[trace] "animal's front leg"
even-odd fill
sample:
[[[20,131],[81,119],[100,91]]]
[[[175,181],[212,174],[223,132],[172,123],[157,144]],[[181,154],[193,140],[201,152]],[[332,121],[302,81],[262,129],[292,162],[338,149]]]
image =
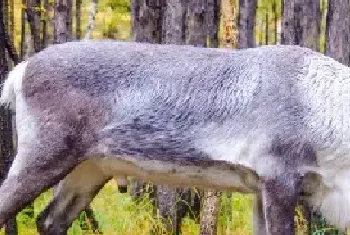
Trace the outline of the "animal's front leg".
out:
[[[294,217],[295,207],[297,203],[298,194],[299,190],[299,180],[295,177],[289,175],[282,175],[284,176],[279,176],[273,179],[264,180],[262,190],[262,198],[264,210],[266,225],[266,229],[267,235],[295,235]]]

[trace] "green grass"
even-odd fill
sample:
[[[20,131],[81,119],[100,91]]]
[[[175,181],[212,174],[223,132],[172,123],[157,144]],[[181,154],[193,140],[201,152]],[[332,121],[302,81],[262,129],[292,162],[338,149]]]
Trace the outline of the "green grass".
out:
[[[127,194],[122,194],[118,192],[116,182],[112,181],[105,185],[105,186],[95,198],[91,205],[95,213],[97,219],[104,234],[109,235],[132,235],[167,234],[159,218],[153,216],[153,206],[146,194],[143,200],[137,203]],[[250,195],[234,194],[229,198],[224,194],[222,197],[218,231],[219,235],[246,235],[251,234],[252,228],[252,209],[252,199]],[[35,223],[35,218],[31,218],[23,211],[17,215],[18,229],[20,235],[37,235]],[[36,217],[45,207],[51,199],[52,195],[52,189],[42,194],[34,201],[34,217]],[[183,234],[190,235],[199,235],[199,225],[186,216],[182,223],[182,228]],[[80,225],[84,219],[84,214],[81,214],[79,218],[74,221],[68,233],[70,235],[95,234],[91,231],[82,231]],[[5,234],[2,228],[0,235]]]
[[[136,202],[127,194],[123,194],[119,193],[114,180],[112,180],[100,191],[91,204],[103,234],[110,235],[155,235],[159,234],[166,235],[166,231],[161,222],[160,218],[153,215],[154,208],[147,194],[141,201]],[[229,198],[227,193],[222,193],[220,211],[218,225],[218,235],[245,235],[252,234],[252,207],[253,199],[251,195],[247,195],[234,193]],[[25,211],[20,212],[17,216],[19,235],[34,235],[38,234],[36,229],[35,218],[46,206],[52,198],[52,190],[49,190],[38,197],[34,202],[34,218],[29,217]],[[69,235],[95,234],[90,230],[86,231],[81,229],[81,224],[85,223],[85,215],[83,212],[73,223],[68,232]],[[187,216],[182,222],[182,232],[186,235],[199,235],[199,225]],[[305,235],[307,230],[306,222],[303,218],[299,209],[294,220],[297,222],[297,235]],[[313,235],[323,235],[327,234],[332,235],[339,234],[324,224],[324,226],[313,233]],[[0,235],[5,234],[2,228]]]
[[[122,194],[118,192],[117,185],[113,179],[100,191],[91,204],[103,234],[110,235],[155,235],[159,234],[166,235],[165,229],[161,223],[160,218],[153,215],[153,206],[147,194],[142,200],[136,203],[128,194]],[[222,193],[220,211],[218,225],[218,235],[245,235],[252,234],[252,196],[237,193],[233,193],[230,198],[227,193]],[[52,198],[52,189],[38,196],[34,203],[34,218],[29,217],[24,210],[17,215],[18,229],[20,235],[34,235],[38,234],[36,229],[35,218],[46,206]],[[182,222],[182,234],[189,235],[199,235],[199,225],[187,216]],[[86,221],[84,218],[85,214],[83,212],[73,223],[68,232],[69,235],[95,234],[91,231],[81,230],[81,225]],[[297,226],[297,235],[305,235],[307,230],[307,224],[298,209],[295,218]],[[339,233],[323,224],[318,230],[314,231],[313,235],[334,235]],[[0,235],[5,234],[2,228]]]

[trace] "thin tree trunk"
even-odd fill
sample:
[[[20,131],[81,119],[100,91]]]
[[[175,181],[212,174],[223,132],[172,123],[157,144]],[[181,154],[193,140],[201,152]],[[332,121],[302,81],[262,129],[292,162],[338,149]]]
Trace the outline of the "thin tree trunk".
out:
[[[200,227],[200,234],[203,235],[216,235],[217,233],[217,227],[218,219],[220,204],[220,193],[213,190],[208,190],[204,192],[204,193],[201,218]]]
[[[13,42],[14,40],[14,21],[15,23],[14,14],[14,0],[8,0],[8,10],[9,8],[8,13],[8,32],[7,34],[9,39]]]
[[[219,46],[219,40],[218,36],[220,19],[220,14],[221,10],[220,5],[221,1],[219,0],[207,0],[207,12],[206,16],[207,28],[207,33],[209,40],[209,44],[206,46],[215,48]]]
[[[326,55],[327,55],[344,64],[349,66],[350,57],[350,47],[349,43],[350,33],[350,28],[349,13],[350,9],[348,0],[333,0],[328,2],[328,10],[326,20]]]
[[[176,234],[177,232],[177,226],[178,222],[176,212],[176,202],[177,196],[176,189],[165,185],[157,185],[157,203],[161,217],[162,217],[163,223],[167,227],[167,231],[171,233],[172,234]]]
[[[21,43],[20,54],[22,61],[25,56],[26,46],[26,15],[25,11],[26,12],[24,8],[22,8],[21,13]],[[22,5],[24,5],[26,4],[26,0],[22,0]]]
[[[41,4],[40,0],[27,0],[26,3],[26,9],[28,24],[29,22],[31,32],[32,40],[34,44],[34,51],[38,53],[41,49],[41,40],[40,36],[41,32],[40,23],[41,13],[40,8],[41,10]]]
[[[268,8],[265,12],[265,44],[268,45],[269,43],[269,22],[268,24],[269,18],[269,11]]]
[[[70,41],[71,37],[71,26],[67,25],[71,23],[71,19],[68,18],[72,16],[69,9],[72,5],[72,0],[55,0],[54,24],[54,43],[64,43]]]
[[[299,25],[299,21],[301,17],[301,8],[298,3],[293,0],[283,0],[283,20],[281,44],[293,44],[297,45],[300,43],[301,33],[299,32],[300,28]]]
[[[48,15],[49,8],[49,4],[48,0],[43,0],[44,10],[44,14],[42,28],[42,34],[41,49],[43,49],[47,47],[48,45],[48,31],[49,13]]]
[[[91,0],[91,5],[89,17],[89,21],[86,32],[84,39],[87,40],[89,40],[93,31],[95,23],[95,16],[96,16],[98,0]]]
[[[320,24],[321,20],[321,16],[320,1],[309,0],[305,0],[307,1],[304,1],[303,10],[302,27],[305,28],[302,32],[302,35],[301,46],[307,47],[312,49],[316,51],[320,51],[320,34],[321,28]]]
[[[242,48],[255,47],[255,38],[254,31],[256,12],[257,4],[257,0],[239,0],[239,21],[238,19],[239,25],[239,48]]]
[[[187,20],[187,33],[186,44],[188,44],[202,47],[206,47],[207,45],[207,28],[205,20],[206,19],[207,7],[207,1],[205,0],[190,0],[192,1],[188,1]]]
[[[166,7],[164,15],[163,28],[164,34],[162,42],[168,44],[184,44],[185,37],[184,29],[185,19],[184,14],[185,16],[185,10],[183,6],[184,2],[183,0],[167,0],[166,3]]]
[[[278,44],[279,43],[278,40],[278,24],[277,9],[276,9],[277,7],[276,0],[274,0],[272,4],[272,10],[274,17],[274,44]]]
[[[81,8],[82,0],[76,0],[76,39],[80,40],[81,38]]]
[[[221,9],[223,16],[223,26],[224,30],[223,35],[223,43],[226,48],[236,48],[238,42],[237,41],[237,27],[235,14],[234,3],[236,1],[228,0],[222,0],[220,9]]]
[[[282,36],[281,40],[283,44],[299,45],[310,48],[318,52],[320,48],[320,26],[321,18],[320,5],[320,1],[308,0],[285,0],[283,10],[283,19]]]
[[[10,111],[3,106],[1,106],[0,109],[0,184],[6,177],[9,169],[12,163],[14,156],[14,149],[12,135],[12,115]],[[4,2],[0,2],[0,81],[2,85],[4,81],[8,70],[8,64],[6,58],[6,42],[5,22],[7,22],[7,13]],[[17,228],[16,219],[15,217],[8,220],[5,225],[5,234],[10,235],[17,235]]]
[[[5,45],[8,53],[10,57],[14,64],[15,65],[19,63],[19,56],[14,45],[13,40],[12,42],[10,38],[6,33],[5,38]]]
[[[73,19],[72,10],[73,4],[73,0],[67,0],[67,19],[66,23],[67,33],[67,41],[72,41],[73,37]]]
[[[163,9],[164,11],[165,1],[163,0],[131,0],[132,12],[132,28],[133,40],[139,42],[157,43],[161,43],[162,39]]]
[[[9,56],[15,65],[19,62],[19,57],[16,51],[13,41],[14,22],[10,22],[12,17],[12,21],[13,20],[13,16],[10,16],[9,9],[13,8],[13,1],[4,0],[4,9],[3,13],[4,25],[5,26],[4,31],[5,29],[4,37],[5,49],[6,47]],[[13,10],[14,9],[10,10],[13,11]],[[10,1],[10,5],[9,3]]]

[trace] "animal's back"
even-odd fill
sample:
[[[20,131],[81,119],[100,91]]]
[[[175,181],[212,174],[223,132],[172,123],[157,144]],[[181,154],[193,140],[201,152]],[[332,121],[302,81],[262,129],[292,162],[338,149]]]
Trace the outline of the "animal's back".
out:
[[[124,107],[122,112],[133,111],[131,106],[125,109],[126,103],[143,102],[143,109],[161,108],[192,113],[191,117],[200,121],[222,121],[230,117],[246,114],[249,109],[256,108],[253,103],[260,102],[258,106],[264,109],[270,105],[265,106],[259,99],[270,97],[281,98],[294,95],[288,88],[294,85],[305,70],[304,56],[313,53],[309,50],[293,46],[270,46],[253,49],[233,51],[221,49],[208,49],[185,46],[159,45],[104,41],[100,42],[76,42],[53,46],[36,55],[30,60],[24,81],[24,89],[26,96],[30,97],[35,93],[48,91],[52,92],[66,92],[66,88],[83,92],[90,97],[115,96],[115,107],[120,106]]]

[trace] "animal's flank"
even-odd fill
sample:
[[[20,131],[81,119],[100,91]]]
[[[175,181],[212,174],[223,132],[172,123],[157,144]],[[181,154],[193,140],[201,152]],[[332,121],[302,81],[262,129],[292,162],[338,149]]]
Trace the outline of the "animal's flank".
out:
[[[27,66],[27,62],[25,61],[17,65],[9,74],[3,85],[3,88],[1,93],[0,104],[5,105],[7,105],[10,109],[14,111],[15,109],[15,105],[16,95],[22,88],[22,83],[25,72]]]

